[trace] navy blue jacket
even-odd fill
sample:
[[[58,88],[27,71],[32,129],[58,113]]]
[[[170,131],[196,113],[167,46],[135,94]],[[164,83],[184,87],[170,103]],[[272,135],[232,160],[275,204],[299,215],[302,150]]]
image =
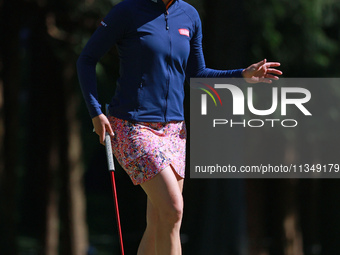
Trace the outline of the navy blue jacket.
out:
[[[78,75],[83,94],[90,114],[92,118],[102,113],[98,100],[95,68],[98,61],[113,45],[117,45],[120,61],[120,76],[117,82],[116,91],[109,108],[110,114],[118,118],[132,121],[157,122],[179,121],[184,120],[183,106],[184,94],[184,84],[185,78],[196,77],[241,77],[242,69],[220,71],[206,68],[202,48],[202,35],[201,22],[197,11],[189,4],[181,0],[175,0],[167,11],[162,0],[125,0],[116,5],[103,20],[84,48],[77,62]]]

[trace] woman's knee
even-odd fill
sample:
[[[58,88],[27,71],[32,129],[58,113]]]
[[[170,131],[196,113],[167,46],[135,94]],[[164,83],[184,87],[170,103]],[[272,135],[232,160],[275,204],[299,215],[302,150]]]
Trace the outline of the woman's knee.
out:
[[[159,208],[159,220],[166,224],[173,225],[177,223],[181,222],[183,214],[183,201],[182,197],[180,198],[179,198],[175,201],[167,206],[168,207]]]

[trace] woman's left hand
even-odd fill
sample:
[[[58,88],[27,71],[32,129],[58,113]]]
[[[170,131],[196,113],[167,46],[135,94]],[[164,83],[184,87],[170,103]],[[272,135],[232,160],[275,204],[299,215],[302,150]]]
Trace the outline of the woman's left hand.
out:
[[[260,83],[258,82],[272,83],[272,80],[277,80],[280,78],[276,75],[282,75],[281,71],[274,68],[272,67],[276,67],[280,66],[280,62],[269,62],[265,59],[257,63],[253,64],[247,68],[243,70],[242,75],[248,83]]]

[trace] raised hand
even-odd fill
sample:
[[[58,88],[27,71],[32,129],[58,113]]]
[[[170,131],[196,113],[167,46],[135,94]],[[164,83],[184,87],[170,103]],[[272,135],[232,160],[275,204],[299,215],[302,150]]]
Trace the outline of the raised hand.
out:
[[[268,83],[272,83],[272,80],[277,80],[280,78],[276,75],[282,75],[282,72],[279,70],[272,67],[276,67],[280,66],[280,62],[269,62],[265,59],[257,63],[251,65],[247,68],[243,70],[242,74],[245,79],[248,83],[257,83],[261,82]]]

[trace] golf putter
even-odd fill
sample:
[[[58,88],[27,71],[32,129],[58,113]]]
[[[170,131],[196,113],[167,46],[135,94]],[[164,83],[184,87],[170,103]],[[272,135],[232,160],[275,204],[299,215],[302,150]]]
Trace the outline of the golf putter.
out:
[[[109,173],[110,173],[112,188],[114,202],[116,217],[118,231],[119,241],[120,245],[121,255],[124,255],[123,239],[122,235],[119,211],[116,188],[115,179],[114,173],[115,169],[113,156],[111,144],[111,137],[107,131],[105,134],[105,142],[106,154],[108,166]],[[108,105],[106,105],[106,114],[108,117]]]

